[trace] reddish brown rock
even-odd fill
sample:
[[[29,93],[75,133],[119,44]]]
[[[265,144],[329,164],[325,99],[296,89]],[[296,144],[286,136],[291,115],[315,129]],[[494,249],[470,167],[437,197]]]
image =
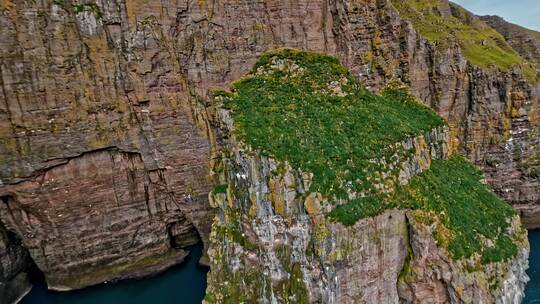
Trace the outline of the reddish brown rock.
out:
[[[200,241],[194,223],[199,224],[204,217],[192,211],[190,204],[195,204],[195,198],[181,198],[174,194],[174,184],[168,184],[168,172],[164,169],[149,170],[145,165],[140,154],[109,149],[87,153],[51,168],[30,180],[5,187],[3,203],[0,207],[0,215],[9,230],[23,237],[23,243],[37,265],[45,274],[49,287],[62,290],[81,287],[113,279],[138,276],[159,271],[182,260],[187,253],[182,249]]]
[[[538,98],[540,90],[528,84],[519,70],[509,73],[482,70],[467,63],[457,44],[442,51],[417,34],[410,23],[402,21],[389,0],[311,1],[304,0],[262,1],[185,1],[100,0],[96,1],[0,1],[0,170],[0,193],[16,213],[10,217],[4,211],[0,219],[10,231],[16,232],[53,285],[63,285],[68,278],[78,280],[81,268],[89,272],[105,271],[109,266],[173,251],[169,235],[173,231],[176,244],[192,243],[193,234],[191,224],[205,241],[209,232],[211,215],[206,196],[211,187],[207,174],[214,137],[205,105],[208,88],[225,85],[242,76],[261,53],[268,49],[285,46],[334,54],[370,88],[376,90],[395,76],[408,83],[416,94],[448,120],[463,152],[484,168],[496,190],[510,201],[524,206],[524,216],[535,220],[540,213],[537,203],[540,183],[523,164],[533,155],[537,144]],[[88,200],[99,205],[100,217],[88,217]],[[114,271],[88,283],[125,276]],[[151,219],[153,223],[141,235],[135,228]],[[144,241],[130,243],[122,238],[139,234]],[[447,2],[441,2],[440,13],[452,14]],[[122,173],[136,171],[136,178],[130,182]],[[150,193],[150,210],[146,209],[145,193]],[[131,257],[121,258],[120,251],[132,252]],[[101,182],[93,185],[93,174],[100,176]],[[66,172],[67,176],[51,181],[60,172]],[[25,234],[27,228],[34,232],[35,236]],[[72,259],[66,266],[64,256]],[[167,261],[179,261],[177,255]]]

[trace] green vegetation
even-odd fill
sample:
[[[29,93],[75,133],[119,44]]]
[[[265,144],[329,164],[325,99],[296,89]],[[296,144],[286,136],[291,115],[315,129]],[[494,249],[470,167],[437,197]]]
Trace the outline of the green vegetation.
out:
[[[481,172],[466,160],[459,156],[454,156],[447,160],[434,160],[430,169],[414,178],[405,186],[400,186],[391,194],[368,197],[352,201],[347,204],[338,206],[331,212],[330,217],[349,225],[364,217],[377,215],[389,208],[402,208],[422,210],[437,216],[444,227],[440,227],[435,236],[439,244],[447,247],[453,258],[457,259],[470,257],[477,252],[481,255],[483,263],[505,260],[514,256],[517,252],[517,248],[506,231],[509,225],[508,221],[514,214],[513,209],[498,197],[485,185],[480,182]],[[495,240],[495,246],[489,247],[482,243],[483,239]]]
[[[216,235],[216,239],[231,240],[239,244],[244,248],[248,250],[254,250],[258,248],[258,245],[250,241],[248,237],[243,233],[241,227],[238,226],[242,215],[239,209],[227,209],[226,216],[228,220],[226,225],[220,225],[215,227]]]
[[[99,6],[95,3],[84,3],[80,4],[75,4],[71,7],[73,7],[73,12],[76,14],[83,12],[90,12],[94,14],[97,20],[98,19],[102,19],[103,15],[103,14]],[[68,7],[70,7],[69,1],[65,0],[53,0],[53,4],[57,5],[63,9],[67,11],[69,11]]]
[[[335,58],[318,54],[285,49],[263,55],[249,76],[233,84],[234,95],[219,94],[224,101],[224,106],[232,110],[237,133],[252,148],[280,160],[286,160],[293,166],[314,174],[311,190],[320,192],[328,197],[346,198],[346,192],[372,191],[371,185],[366,182],[366,176],[380,168],[368,160],[395,157],[396,149],[389,146],[410,137],[418,135],[443,125],[444,121],[429,108],[409,99],[397,99],[378,96],[361,87],[359,83]]]
[[[474,19],[471,14],[460,7],[453,5],[453,16],[442,16],[437,8],[440,4],[440,0],[392,0],[393,5],[400,13],[401,17],[412,22],[415,29],[425,38],[436,43],[443,48],[447,46],[449,41],[457,41],[467,59],[473,64],[486,68],[495,67],[508,72],[514,65],[520,65],[526,77],[532,82],[537,82],[536,73],[533,67],[528,63],[508,44],[503,36],[480,20]]]
[[[76,14],[83,12],[90,12],[95,14],[96,19],[100,19],[102,18],[102,14],[101,10],[97,4],[95,3],[84,3],[86,4],[74,5],[73,7]]]
[[[213,190],[213,192],[217,194],[220,193],[226,193],[227,191],[228,185],[226,184],[219,184],[221,185],[216,185]]]
[[[400,168],[391,168],[378,160],[384,159],[386,163],[403,160],[412,153],[396,143],[444,125],[444,121],[430,109],[420,104],[398,83],[392,83],[379,96],[369,92],[334,58],[319,54],[285,49],[267,53],[258,61],[249,75],[232,85],[233,93],[216,92],[215,97],[223,102],[223,106],[231,110],[235,126],[234,134],[258,153],[289,162],[291,166],[314,174],[309,192],[319,192],[328,199],[345,203],[335,207],[328,217],[347,225],[352,225],[362,218],[376,216],[390,208],[404,208],[423,211],[422,221],[440,224],[434,234],[440,246],[444,246],[455,259],[467,258],[479,253],[483,263],[504,260],[516,254],[517,248],[506,232],[513,210],[480,182],[481,174],[475,167],[459,156],[444,161],[435,159],[430,170],[412,179],[407,186],[400,186],[393,180],[395,192],[383,195],[373,184],[378,173],[385,172],[395,176]],[[351,198],[350,193],[363,193],[362,198]]]
[[[536,147],[532,155],[527,158],[526,160],[521,162],[521,166],[527,174],[529,177],[538,179],[539,177],[540,179],[540,147]]]

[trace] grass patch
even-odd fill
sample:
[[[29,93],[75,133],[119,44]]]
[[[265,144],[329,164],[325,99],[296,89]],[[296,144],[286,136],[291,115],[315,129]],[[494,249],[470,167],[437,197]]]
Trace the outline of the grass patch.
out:
[[[213,190],[213,193],[217,194],[220,193],[227,193],[227,191],[228,185],[226,184],[219,184],[221,185],[216,185]]]
[[[453,259],[469,258],[476,253],[480,254],[482,263],[496,262],[506,260],[517,254],[517,247],[506,231],[509,225],[509,220],[514,214],[513,209],[493,193],[488,186],[480,182],[482,176],[480,171],[461,156],[453,156],[447,160],[434,160],[430,169],[414,178],[405,186],[399,186],[392,194],[368,197],[352,201],[347,204],[335,207],[330,214],[331,217],[347,225],[353,224],[358,220],[365,217],[377,215],[389,208],[401,208],[422,210],[437,216],[443,225],[435,235],[438,244],[447,247]],[[494,240],[494,247],[489,247],[480,240]]]
[[[99,6],[95,3],[83,3],[85,4],[74,5],[73,8],[75,13],[77,14],[83,12],[90,12],[94,14],[97,20],[98,19],[102,19],[103,15],[103,14]]]
[[[385,96],[375,95],[364,88],[335,58],[320,54],[286,49],[267,53],[256,64],[249,76],[233,84],[233,95],[219,94],[223,99],[224,107],[231,109],[237,134],[242,140],[254,149],[279,160],[288,161],[292,166],[314,174],[313,181],[310,191],[317,191],[328,197],[345,198],[347,192],[371,191],[371,185],[365,181],[371,172],[382,169],[368,160],[395,157],[396,147],[390,149],[391,145],[443,125],[444,121],[434,111],[412,99],[402,98],[405,93],[395,89],[386,90]]]
[[[444,121],[430,109],[419,103],[400,85],[392,85],[383,90],[381,96],[368,92],[334,57],[285,49],[264,54],[247,77],[233,84],[231,93],[217,92],[215,96],[230,110],[234,119],[235,135],[258,153],[289,162],[291,166],[314,174],[309,192],[319,192],[330,200],[345,203],[336,206],[328,216],[346,225],[352,225],[362,218],[375,216],[391,208],[403,208],[425,211],[426,221],[434,223],[437,217],[441,224],[434,235],[440,246],[445,246],[454,259],[467,258],[478,252],[485,263],[507,259],[517,253],[517,247],[506,233],[513,210],[480,182],[481,174],[474,166],[459,156],[443,161],[434,161],[430,170],[412,179],[407,186],[395,185],[395,191],[384,195],[374,187],[372,177],[389,169],[372,160],[397,158],[402,161],[410,151],[400,151],[395,144],[444,125]],[[363,193],[365,197],[352,199],[348,193]],[[495,242],[493,247],[479,240],[491,240]],[[399,167],[390,172],[398,174]]]

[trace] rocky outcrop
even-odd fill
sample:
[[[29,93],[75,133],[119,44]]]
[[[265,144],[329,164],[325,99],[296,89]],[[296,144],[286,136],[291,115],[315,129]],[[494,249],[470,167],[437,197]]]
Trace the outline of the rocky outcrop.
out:
[[[410,254],[408,263],[403,270],[401,279],[398,283],[398,287],[401,301],[406,303],[521,303],[524,297],[525,286],[529,279],[526,273],[528,266],[529,246],[524,244],[515,258],[507,263],[494,263],[486,266],[481,271],[475,270],[471,271],[471,267],[478,267],[478,265],[472,266],[466,262],[460,261],[456,263],[442,250],[438,246],[433,236],[432,228],[419,221],[422,215],[415,211],[408,211],[407,216],[407,221],[409,225]],[[519,218],[515,216],[512,229],[516,229],[516,236],[526,243],[526,235],[518,235],[523,233]]]
[[[374,216],[368,216],[353,223],[344,224],[332,215],[333,211],[345,202],[338,198],[325,196],[314,190],[314,174],[273,157],[270,150],[261,151],[246,143],[243,139],[252,121],[236,113],[248,89],[236,83],[230,97],[217,97],[216,114],[222,148],[212,169],[217,183],[222,185],[210,192],[210,204],[219,210],[212,227],[209,252],[211,269],[209,275],[205,303],[236,303],[240,302],[283,303],[517,303],[522,300],[527,276],[529,246],[518,216],[512,216],[508,233],[520,248],[511,259],[489,263],[479,262],[479,252],[468,258],[456,259],[450,255],[440,234],[453,235],[463,232],[439,231],[442,224],[436,213],[396,206]],[[365,179],[375,183],[374,188],[383,193],[393,193],[398,185],[407,185],[422,173],[429,171],[433,161],[446,161],[451,152],[450,135],[448,127],[440,127],[392,146],[397,150],[404,148],[407,152],[405,157],[390,158],[395,162],[372,161],[383,165]],[[268,66],[261,64],[243,80],[265,86],[257,79],[269,69],[277,70],[283,82],[302,83],[295,75],[304,73],[305,66],[271,58]],[[476,240],[491,248],[497,240]],[[263,99],[264,89],[257,87],[255,96]],[[269,91],[270,100],[282,101]],[[453,202],[456,208],[469,202]],[[231,102],[220,102],[221,98],[232,98]],[[429,184],[430,191],[436,191],[436,185]],[[386,176],[379,181],[375,176]],[[238,124],[234,117],[242,120]]]
[[[536,206],[539,183],[528,162],[537,147],[535,125],[538,115],[538,89],[528,84],[518,67],[510,72],[481,69],[468,63],[457,43],[441,50],[417,33],[411,23],[401,18],[390,0],[352,1],[175,1],[161,2],[136,0],[92,1],[0,1],[0,78],[0,193],[16,211],[14,217],[3,212],[0,219],[9,231],[16,233],[51,282],[62,282],[69,277],[76,283],[83,264],[89,272],[102,270],[102,265],[116,265],[126,261],[116,253],[126,249],[136,259],[159,252],[173,252],[173,244],[188,244],[193,237],[192,225],[204,241],[208,238],[212,215],[205,195],[212,187],[207,177],[211,147],[216,146],[207,111],[207,89],[222,86],[243,75],[265,50],[285,46],[334,54],[360,79],[373,90],[380,90],[390,79],[399,78],[411,86],[413,92],[448,120],[457,146],[484,169],[498,193],[522,207],[524,217],[535,221],[540,213]],[[137,178],[131,183],[104,183],[92,193],[81,187],[73,193],[73,181],[51,179],[58,170],[79,171],[97,156],[92,171],[112,176],[111,167],[137,171]],[[117,240],[122,235],[137,236],[136,223],[105,231],[96,225],[125,222],[128,218],[144,223],[155,210],[143,208],[145,188],[156,188],[155,200],[150,194],[150,206],[174,206],[152,217],[153,226],[147,240],[153,249],[145,253],[134,253],[140,247]],[[86,216],[88,196],[102,197],[104,211],[95,221]],[[67,267],[57,253],[70,245],[63,243],[81,236],[84,241],[66,253],[73,259]],[[137,189],[134,199],[118,207],[115,194],[129,193]],[[70,207],[67,220],[57,216],[65,205]],[[452,14],[447,2],[441,1],[440,12]],[[42,190],[39,200],[36,184],[55,184]],[[111,273],[90,282],[125,276]],[[98,237],[105,244],[116,244],[114,248],[98,247]],[[178,255],[169,260],[179,261]]]
[[[521,253],[510,262],[493,264],[485,269],[470,272],[466,263],[453,261],[436,243],[429,226],[417,221],[416,212],[392,209],[376,217],[361,220],[349,227],[329,220],[325,215],[332,207],[318,194],[309,193],[305,175],[287,166],[283,175],[272,175],[281,164],[271,158],[258,155],[230,137],[226,146],[227,163],[224,178],[230,182],[226,193],[212,192],[210,202],[220,210],[213,224],[209,251],[211,270],[209,275],[206,303],[230,303],[259,301],[265,303],[359,303],[477,303],[517,303],[523,299],[523,291],[528,278],[525,272],[528,267],[528,245],[524,245]],[[413,155],[428,155],[432,157],[445,157],[448,143],[448,133],[436,133],[433,142],[427,141],[430,150],[422,151],[423,146],[415,145],[417,152]],[[415,157],[403,163],[401,176],[406,176],[404,183],[422,171],[423,167],[409,164],[426,164],[426,160]],[[519,218],[515,217],[516,228],[526,244]]]

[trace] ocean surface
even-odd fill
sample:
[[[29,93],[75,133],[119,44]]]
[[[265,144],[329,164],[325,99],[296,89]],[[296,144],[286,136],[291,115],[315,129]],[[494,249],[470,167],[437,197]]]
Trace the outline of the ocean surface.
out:
[[[59,293],[61,292],[48,291],[42,277],[38,279],[29,295],[23,299],[22,304],[146,304],[150,303],[161,304],[200,304],[203,298],[206,286],[206,276],[208,268],[199,266],[197,262],[202,254],[202,245],[197,245],[184,263],[172,268],[165,272],[155,276],[139,280],[129,280],[111,284],[104,284],[77,291]],[[529,230],[529,238],[531,246],[530,267],[528,273],[531,279],[527,286],[524,304],[540,303],[540,230]]]
[[[128,280],[115,283],[104,284],[76,291],[62,292],[48,291],[43,278],[35,278],[33,290],[22,300],[21,304],[200,304],[204,296],[206,285],[206,275],[209,268],[199,266],[198,261],[202,253],[202,244],[194,247],[189,257],[183,263],[155,276],[137,280]]]
[[[528,274],[531,280],[528,284],[525,292],[526,296],[524,302],[524,304],[540,303],[540,228],[535,230],[529,230],[529,238],[531,249]]]

